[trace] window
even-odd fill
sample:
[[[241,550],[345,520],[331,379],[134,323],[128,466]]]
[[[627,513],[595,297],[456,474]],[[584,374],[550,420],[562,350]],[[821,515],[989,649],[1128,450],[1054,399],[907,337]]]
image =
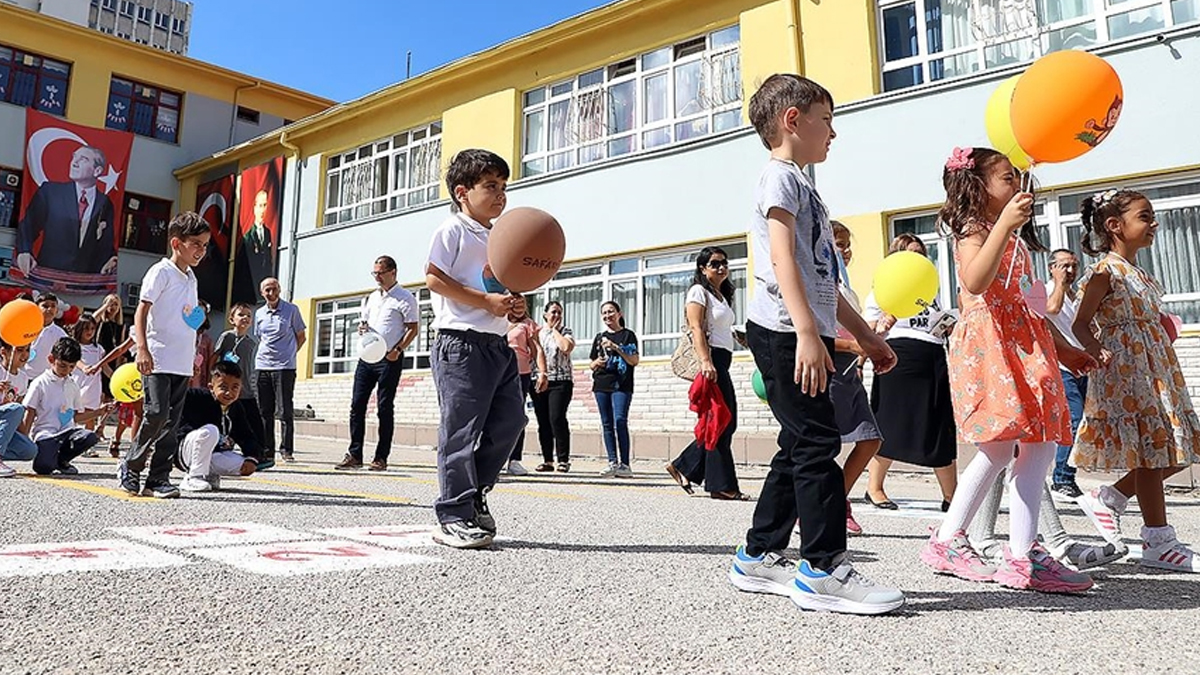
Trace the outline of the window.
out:
[[[260,112],[250,108],[242,106],[238,106],[236,112],[237,119],[240,121],[256,125],[258,125],[260,121]]]
[[[124,227],[120,234],[120,247],[156,254],[165,254],[168,248],[166,235],[168,223],[171,217],[171,201],[126,192],[125,196]]]
[[[879,0],[883,90],[888,91],[920,85],[1032,60],[1045,53],[1065,49],[1084,48],[1200,20],[1200,0]]]
[[[129,0],[121,0],[120,7],[120,14],[129,17],[133,17],[136,5],[135,3]]]
[[[0,45],[0,101],[31,108],[55,115],[64,115],[71,65],[17,49]]]
[[[161,12],[155,12],[155,25],[160,28],[166,30],[170,28],[170,20],[171,18],[169,14]]]
[[[8,227],[15,228],[18,224],[21,196],[21,171],[17,169],[0,167],[0,227]]]
[[[150,7],[138,6],[137,9],[137,17],[138,21],[149,24],[153,15],[153,11]]]
[[[183,19],[177,18],[172,18],[172,32],[179,34],[184,34],[186,31],[186,23]]]
[[[441,122],[436,122],[428,126],[410,130],[328,158],[325,193],[325,225],[345,223],[381,214],[397,212],[438,200],[439,191],[441,151]]]
[[[1153,246],[1140,252],[1136,263],[1163,284],[1165,310],[1180,315],[1189,327],[1200,327],[1200,180],[1194,177],[1180,182],[1129,186],[1148,196],[1155,208],[1159,227]],[[1082,227],[1079,215],[1082,199],[1105,186],[1098,186],[1089,191],[1039,194],[1040,202],[1035,208],[1035,223],[1040,241],[1050,250],[1064,248],[1074,251],[1084,266],[1095,260],[1082,251]],[[945,306],[957,306],[957,284],[950,241],[936,233],[934,213],[894,218],[892,222],[892,236],[905,232],[916,234],[925,242],[931,258],[938,267],[941,284],[938,300]],[[1048,253],[1033,253],[1034,275],[1043,280],[1048,278]]]
[[[695,268],[695,258],[700,246],[689,248],[582,264],[562,269],[547,286],[527,295],[530,316],[540,322],[546,301],[557,300],[563,304],[566,324],[575,334],[577,345],[572,358],[583,361],[589,355],[592,339],[601,329],[600,304],[614,299],[621,307],[627,326],[638,335],[642,356],[670,356],[678,342],[680,328],[683,324],[686,293],[691,284]],[[730,262],[730,278],[735,287],[734,307],[738,323],[744,323],[747,298],[747,247],[743,240],[718,244],[727,252]]]
[[[102,8],[107,10],[116,11],[118,7],[117,0],[102,0],[101,4]]]
[[[521,176],[529,176],[556,171],[693,139],[739,127],[742,123],[741,112],[742,85],[740,73],[739,26],[732,27],[633,57],[552,85],[524,92],[523,139]]]
[[[314,375],[353,373],[358,357],[358,339],[357,328],[361,315],[364,296],[353,296],[322,301],[317,304],[316,337],[313,347]],[[424,288],[409,288],[418,299],[419,328],[417,337],[402,357],[405,369],[430,367],[429,355],[435,332],[432,327],[433,315],[430,291]]]
[[[106,124],[106,128],[128,131],[144,136],[174,143],[178,140],[182,95],[177,93],[114,76],[111,80]]]

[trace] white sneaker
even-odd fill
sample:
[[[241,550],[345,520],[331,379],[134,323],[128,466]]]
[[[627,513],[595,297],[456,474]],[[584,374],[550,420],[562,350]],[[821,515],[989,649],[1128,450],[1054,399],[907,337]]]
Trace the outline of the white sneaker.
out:
[[[1141,562],[1142,566],[1181,572],[1194,573],[1198,571],[1194,552],[1175,537],[1156,546],[1150,546],[1144,542]]]
[[[1065,540],[1061,545],[1046,548],[1050,555],[1066,566],[1077,571],[1082,571],[1106,565],[1121,560],[1129,554],[1128,548],[1125,544],[1115,545],[1109,542],[1102,545],[1090,545],[1069,540]]]
[[[599,474],[599,477],[604,478],[612,478],[617,477],[619,468],[617,464],[610,464],[606,469]]]
[[[0,477],[11,477],[16,475],[16,470],[7,465],[0,461]]]
[[[628,465],[624,464],[619,464],[616,469],[615,476],[621,478],[630,478],[634,477],[632,470]]]
[[[212,486],[206,479],[192,476],[188,476],[178,485],[181,491],[197,493],[202,492],[208,492],[213,490]]]
[[[1120,524],[1120,512],[1109,507],[1101,498],[1101,487],[1080,496],[1077,501],[1078,505],[1091,521],[1105,540],[1117,546],[1123,545],[1121,537]]]
[[[514,476],[525,476],[529,474],[529,472],[518,460],[510,460],[507,467],[507,473]]]
[[[896,610],[904,604],[905,598],[899,590],[875,584],[859,573],[843,555],[833,570],[827,572],[813,569],[806,560],[802,560],[797,568],[792,585],[789,589],[792,602],[802,609],[865,615],[882,614]]]

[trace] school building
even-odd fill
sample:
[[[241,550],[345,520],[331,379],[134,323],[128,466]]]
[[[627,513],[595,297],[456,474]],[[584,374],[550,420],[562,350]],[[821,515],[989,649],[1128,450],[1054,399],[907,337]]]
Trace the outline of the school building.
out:
[[[180,210],[179,184],[171,171],[241,142],[328,108],[332,101],[156,48],[112,36],[61,19],[0,3],[0,283],[6,283],[12,263],[26,155],[26,108],[34,108],[78,124],[99,128],[117,128],[134,133],[123,206],[124,230],[118,254],[118,288],[131,315],[145,271],[164,254],[166,221]],[[107,115],[114,101],[121,101],[131,112],[124,125],[116,125]],[[97,306],[100,298],[63,298],[88,309]]]

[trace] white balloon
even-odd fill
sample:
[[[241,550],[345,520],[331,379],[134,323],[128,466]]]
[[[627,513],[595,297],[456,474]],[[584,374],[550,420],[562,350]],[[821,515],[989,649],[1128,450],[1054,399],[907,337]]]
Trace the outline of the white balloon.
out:
[[[382,337],[376,331],[368,330],[359,337],[359,358],[366,363],[372,364],[377,363],[383,359],[386,355],[388,350],[387,346]]]

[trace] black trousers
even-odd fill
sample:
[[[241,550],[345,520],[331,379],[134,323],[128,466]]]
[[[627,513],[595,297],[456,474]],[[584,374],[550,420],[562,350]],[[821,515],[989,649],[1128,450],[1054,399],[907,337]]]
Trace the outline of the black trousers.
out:
[[[127,452],[125,460],[129,470],[138,475],[145,469],[148,455],[150,464],[146,484],[160,484],[168,481],[178,447],[177,429],[180,422],[190,378],[184,375],[153,373],[143,377],[144,405],[142,422],[135,440]]]
[[[282,437],[277,449],[282,453],[290,453],[294,451],[294,393],[296,374],[294,369],[287,370],[260,370],[257,374],[257,400],[262,420],[264,448],[264,459],[274,459],[276,449],[275,440],[275,418],[279,417]]]
[[[746,553],[753,556],[787,548],[793,525],[798,517],[801,533],[800,555],[816,569],[829,571],[846,550],[844,474],[836,461],[840,448],[840,435],[828,389],[813,396],[804,394],[794,380],[797,339],[794,332],[775,332],[749,322],[747,329],[747,339],[765,385],[769,406],[781,427],[778,437],[779,450],[773,458],[755,509],[752,526],[747,535]],[[831,357],[834,350],[832,338],[821,337]]]
[[[347,453],[361,461],[363,457],[363,449],[365,434],[365,416],[371,393],[377,388],[376,402],[379,425],[377,445],[373,459],[386,462],[389,457],[394,433],[394,399],[402,372],[403,358],[388,362],[386,358],[374,365],[358,360],[354,380],[349,423],[350,429],[350,445]]]
[[[725,403],[732,415],[731,421],[719,438],[715,448],[707,449],[694,439],[672,463],[691,483],[703,484],[708,492],[740,492],[737,478],[731,442],[737,427],[737,404],[733,381],[730,375],[732,352],[719,348],[713,348],[710,353],[717,373],[717,384]]]
[[[531,394],[538,423],[539,442],[544,463],[553,463],[557,455],[558,463],[566,463],[570,461],[570,431],[567,415],[567,411],[573,395],[573,380],[550,381],[545,392]]]

